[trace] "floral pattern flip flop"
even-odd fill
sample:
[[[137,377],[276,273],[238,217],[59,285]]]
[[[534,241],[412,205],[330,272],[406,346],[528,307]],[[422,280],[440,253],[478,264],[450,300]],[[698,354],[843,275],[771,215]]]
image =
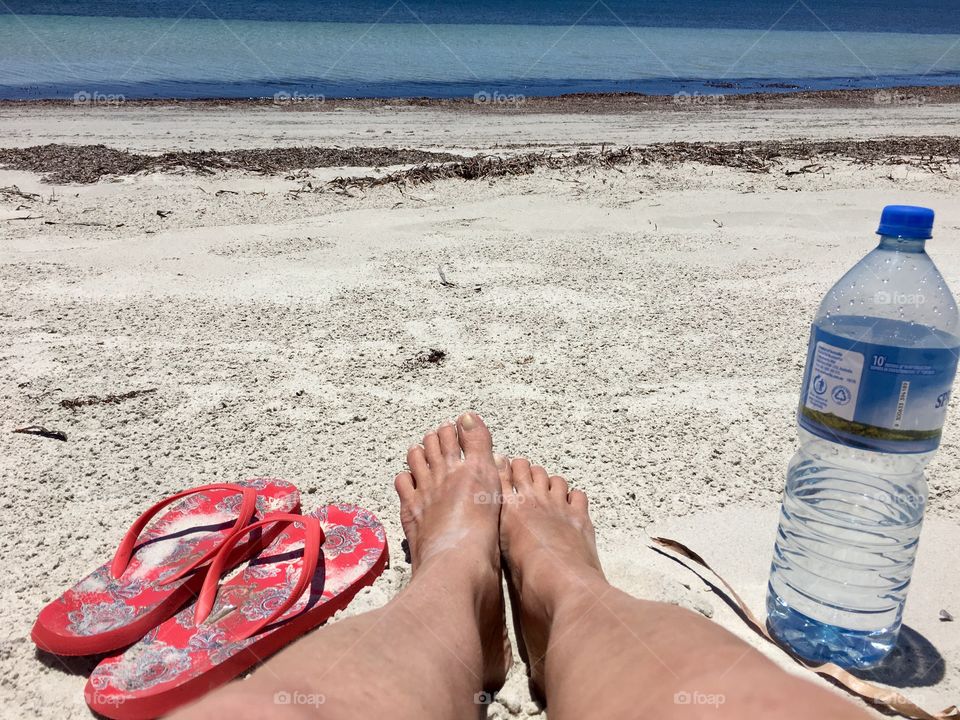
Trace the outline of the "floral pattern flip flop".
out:
[[[299,512],[300,496],[294,485],[280,479],[259,478],[233,483],[207,485],[186,490],[159,502],[142,514],[126,533],[111,562],[103,565],[42,609],[32,629],[32,639],[41,650],[62,655],[91,655],[115,651],[137,641],[197,595],[206,574],[207,565],[231,537],[237,536],[248,524],[275,512]],[[280,529],[267,529],[234,545],[228,560],[235,565],[262,550]]]
[[[119,720],[155,718],[193,700],[233,678],[317,626],[348,605],[360,589],[373,583],[387,565],[388,555],[384,529],[373,513],[347,503],[326,506],[308,515],[275,514],[251,526],[226,542],[212,563],[197,601],[148,633],[142,640],[118,655],[102,661],[93,672],[84,691],[87,703],[97,713]],[[274,541],[231,579],[220,584],[221,574],[228,567],[231,547],[244,533],[274,524],[282,530]]]

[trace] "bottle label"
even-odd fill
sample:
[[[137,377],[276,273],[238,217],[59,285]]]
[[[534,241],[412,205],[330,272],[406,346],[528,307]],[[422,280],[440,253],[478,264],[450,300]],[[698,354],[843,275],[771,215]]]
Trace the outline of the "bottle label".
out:
[[[883,452],[902,453],[920,453],[935,450],[939,445],[952,384],[957,369],[959,348],[908,348],[870,343],[836,335],[814,326],[812,330],[798,416],[800,426],[818,436],[847,445]]]

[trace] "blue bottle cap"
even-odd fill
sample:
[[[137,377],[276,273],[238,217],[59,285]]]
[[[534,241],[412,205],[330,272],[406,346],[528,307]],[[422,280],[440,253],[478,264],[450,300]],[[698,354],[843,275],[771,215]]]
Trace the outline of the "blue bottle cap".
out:
[[[932,230],[934,222],[934,211],[928,208],[904,205],[888,205],[883,209],[880,224],[876,234],[886,236],[910,239],[928,239],[932,237]]]

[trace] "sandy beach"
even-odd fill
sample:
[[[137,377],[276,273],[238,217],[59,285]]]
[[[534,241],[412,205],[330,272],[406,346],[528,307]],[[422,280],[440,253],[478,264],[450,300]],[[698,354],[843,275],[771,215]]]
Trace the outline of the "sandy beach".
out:
[[[682,604],[717,620],[792,671],[803,672],[783,652],[756,637],[696,573],[650,548],[649,535],[674,537],[702,554],[760,614],[787,461],[795,450],[794,420],[810,322],[825,290],[874,245],[878,214],[886,203],[925,204],[938,212],[930,253],[955,293],[960,289],[960,158],[955,149],[960,106],[955,93],[912,91],[884,96],[681,103],[577,100],[475,108],[448,103],[141,103],[98,105],[0,103],[0,149],[92,144],[139,155],[304,147],[377,151],[385,163],[296,168],[275,152],[276,172],[207,165],[113,176],[108,162],[97,182],[47,182],[40,165],[0,169],[0,271],[2,278],[0,385],[4,424],[0,437],[0,552],[6,575],[0,594],[0,717],[88,718],[81,690],[93,662],[38,655],[28,635],[38,609],[108,557],[137,514],[161,497],[192,485],[258,476],[282,477],[299,486],[305,510],[336,499],[353,501],[377,513],[388,529],[392,566],[345,611],[347,615],[382,605],[410,579],[391,480],[425,430],[465,409],[477,410],[492,428],[499,453],[531,457],[588,494],[608,577],[632,594]],[[930,501],[915,580],[906,609],[907,641],[887,666],[869,676],[934,711],[960,701],[959,625],[938,620],[941,609],[960,617],[955,551],[960,539],[960,411],[953,400],[940,452],[929,468]],[[468,158],[550,157],[506,173],[413,182],[424,159],[393,163],[398,148]],[[489,717],[545,717],[528,689],[519,657]],[[11,432],[33,424],[66,434],[65,441]],[[680,141],[702,144],[691,150],[645,148]],[[779,156],[751,144],[787,142]],[[87,173],[99,150],[83,158]]]

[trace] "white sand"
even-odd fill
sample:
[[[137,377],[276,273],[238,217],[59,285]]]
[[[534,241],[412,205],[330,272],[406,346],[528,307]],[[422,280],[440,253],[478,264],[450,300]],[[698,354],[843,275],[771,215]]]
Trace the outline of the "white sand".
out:
[[[631,592],[692,606],[743,634],[742,625],[695,576],[647,548],[646,526],[672,532],[730,575],[759,613],[786,462],[794,450],[794,415],[810,320],[824,290],[873,245],[878,210],[887,202],[925,203],[939,212],[931,253],[954,290],[960,291],[958,178],[897,167],[860,167],[827,160],[822,175],[760,175],[697,165],[539,173],[495,182],[447,181],[400,192],[393,186],[356,194],[286,194],[303,180],[241,174],[140,176],[86,186],[50,187],[27,173],[0,171],[0,187],[14,184],[52,200],[29,208],[40,220],[15,220],[18,202],[0,202],[0,269],[2,284],[0,380],[4,425],[0,438],[0,549],[5,577],[0,590],[0,717],[89,717],[80,692],[90,663],[36,658],[28,629],[41,606],[106,558],[137,513],[164,494],[196,484],[267,474],[284,477],[301,487],[305,509],[336,498],[355,501],[378,513],[389,529],[393,567],[349,609],[353,613],[384,603],[408,578],[391,479],[409,446],[430,427],[466,408],[477,409],[492,426],[500,452],[527,455],[587,491],[609,575]],[[512,142],[561,147],[683,139],[833,138],[954,132],[960,106],[850,110],[497,117],[419,110],[308,114],[246,109],[0,110],[0,146],[73,141],[147,150],[301,144],[378,145],[468,149]],[[936,710],[960,699],[958,625],[935,620],[941,606],[960,616],[955,575],[960,503],[960,420],[954,407],[940,455],[930,467],[930,520],[907,618],[945,660],[906,692]],[[536,714],[519,664],[489,714],[497,718]],[[61,399],[148,388],[158,392],[119,404],[64,410]],[[67,442],[10,434],[9,429],[34,423],[67,432]],[[408,370],[403,362],[429,347],[447,351],[443,365]],[[316,186],[321,180],[368,169],[328,169],[311,173]],[[438,263],[457,287],[439,285]]]
[[[548,147],[583,145],[621,145],[700,140],[731,141],[804,137],[824,139],[881,137],[887,135],[954,135],[960,118],[960,104],[875,105],[868,96],[860,107],[811,109],[726,107],[719,109],[673,106],[669,110],[606,114],[538,112],[457,112],[410,106],[387,106],[361,110],[347,106],[315,112],[292,106],[236,106],[208,107],[200,110],[187,104],[173,107],[51,106],[37,112],[0,104],[0,124],[4,147],[28,146],[53,142],[96,144],[140,151],[219,149],[306,145],[379,146],[483,150],[527,143]]]

